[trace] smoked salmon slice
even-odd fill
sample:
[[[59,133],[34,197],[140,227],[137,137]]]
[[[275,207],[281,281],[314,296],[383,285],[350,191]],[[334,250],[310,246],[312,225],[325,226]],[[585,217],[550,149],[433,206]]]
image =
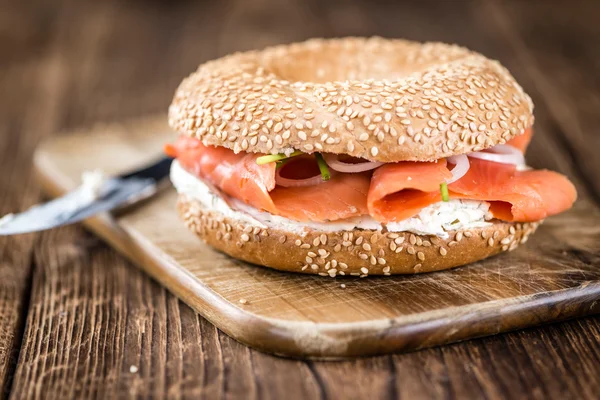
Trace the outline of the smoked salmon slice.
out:
[[[575,188],[567,178],[560,174],[546,170],[533,170],[517,171],[515,166],[474,159],[470,159],[471,167],[465,176],[449,186],[451,197],[486,201],[490,202],[490,210],[495,217],[506,221],[533,222],[561,212],[571,207],[577,196]]]
[[[328,181],[314,186],[300,187],[278,187],[270,193],[279,215],[298,221],[334,221],[368,214],[367,198],[370,182],[370,174],[339,174],[334,176]]]
[[[368,195],[368,201],[369,213],[380,222],[391,221],[400,221],[418,214],[421,209],[429,205],[441,201],[440,185],[452,176],[446,165],[446,160],[439,160],[435,162],[405,162],[385,164],[376,170],[373,175]]]
[[[275,187],[276,163],[259,165],[255,162],[260,154],[244,153],[237,154],[226,148],[205,146],[195,139],[182,137],[174,144],[165,146],[165,153],[172,157],[176,157],[185,170],[208,181],[228,195],[243,201],[257,209],[298,221],[333,221],[368,214],[367,198],[370,182],[370,174],[336,174],[328,181],[318,185],[303,187]]]
[[[256,154],[242,153],[236,154],[232,151],[223,147],[206,147],[193,138],[181,137],[175,144],[165,146],[165,152],[172,157],[176,157],[184,169],[193,174],[207,180],[225,193],[257,208],[272,213],[276,213],[276,208],[269,194],[275,187],[275,164],[268,164],[260,165],[256,164]]]
[[[452,176],[445,159],[434,162],[408,162],[388,163],[371,172],[351,174],[339,173],[333,174],[330,180],[316,185],[300,187],[283,187],[276,185],[276,163],[258,165],[255,160],[261,155],[250,153],[235,153],[227,148],[203,146],[197,139],[182,137],[174,144],[165,146],[165,153],[177,158],[184,169],[210,183],[228,195],[244,202],[257,209],[298,221],[334,221],[367,214],[381,222],[399,221],[415,216],[425,207],[441,201],[440,185]],[[575,188],[567,178],[557,173],[545,170],[532,170],[518,171],[515,166],[470,158],[470,169],[462,178],[448,186],[450,198],[486,201],[490,203],[490,210],[494,217],[506,221],[528,222],[540,220],[563,211],[571,207],[577,196]],[[311,157],[299,156],[283,167],[295,174],[313,176],[314,172],[307,170],[306,160],[315,163]],[[508,143],[524,151],[531,137],[531,129],[524,134]]]
[[[545,170],[537,170],[517,171],[516,166],[497,163],[471,158],[469,171],[462,178],[448,186],[450,198],[490,201],[490,210],[496,218],[507,221],[529,222],[536,221],[561,212],[571,207],[576,198],[576,190],[567,178],[557,173]],[[441,200],[439,186],[451,175],[445,162],[405,162],[385,165],[374,172],[368,199],[370,215],[381,222],[401,220],[416,215],[423,208]]]

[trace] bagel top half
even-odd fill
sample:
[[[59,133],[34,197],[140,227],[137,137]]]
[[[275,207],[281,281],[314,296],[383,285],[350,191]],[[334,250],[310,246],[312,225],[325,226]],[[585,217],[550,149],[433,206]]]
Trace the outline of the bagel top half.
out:
[[[497,62],[459,46],[437,43],[420,43],[403,40],[376,38],[346,38],[341,39],[320,39],[235,54],[203,64],[179,86],[169,110],[169,124],[179,133],[200,139],[205,145],[222,146],[233,150],[266,154],[289,153],[298,150],[306,153],[321,152],[348,155],[381,162],[428,161],[480,150],[504,143],[533,125],[533,103],[507,70]]]

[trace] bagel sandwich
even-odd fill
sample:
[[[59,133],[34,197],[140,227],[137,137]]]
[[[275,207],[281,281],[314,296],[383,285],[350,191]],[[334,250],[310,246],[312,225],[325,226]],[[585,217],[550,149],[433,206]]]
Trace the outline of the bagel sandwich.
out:
[[[569,179],[555,172],[529,169],[523,157],[532,135],[533,103],[504,66],[479,54],[455,45],[372,38],[317,39],[231,55],[203,64],[180,84],[169,110],[169,124],[180,136],[164,149],[174,160],[170,177],[179,194],[177,209],[186,226],[209,245],[237,259],[281,270],[335,277],[404,274],[442,270],[477,261],[525,243],[544,218],[570,209],[577,195]]]

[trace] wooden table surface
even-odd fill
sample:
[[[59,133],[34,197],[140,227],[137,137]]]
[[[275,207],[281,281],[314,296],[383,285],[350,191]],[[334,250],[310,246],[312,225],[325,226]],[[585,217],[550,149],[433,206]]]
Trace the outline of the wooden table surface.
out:
[[[494,0],[468,1],[260,0],[191,1],[126,0],[0,0],[0,214],[26,209],[41,200],[40,189],[32,174],[31,155],[39,142],[58,132],[91,124],[165,111],[180,80],[201,62],[232,52],[318,36],[373,35],[457,42],[503,62],[532,96],[536,106],[536,131],[529,163],[562,171],[576,183],[582,200],[600,206],[600,23],[600,2],[589,0],[552,1]],[[600,318],[593,317],[416,352],[336,362],[301,361],[274,357],[250,349],[231,339],[78,225],[42,233],[0,238],[0,398],[113,398],[117,397],[254,398],[597,398],[600,393]],[[600,255],[582,262],[600,263]]]

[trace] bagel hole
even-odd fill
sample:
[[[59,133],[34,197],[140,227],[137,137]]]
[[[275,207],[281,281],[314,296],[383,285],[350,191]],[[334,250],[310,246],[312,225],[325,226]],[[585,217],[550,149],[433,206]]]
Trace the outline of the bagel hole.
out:
[[[342,46],[337,42],[327,42],[321,46],[311,46],[307,45],[288,48],[285,53],[277,52],[268,54],[265,61],[265,68],[284,80],[291,82],[311,82],[315,83],[340,82],[351,80],[365,81],[370,80],[386,80],[391,81],[401,79],[411,75],[418,75],[427,68],[451,61],[454,57],[448,57],[432,50],[420,43],[400,41],[382,46],[375,40],[357,41],[354,46]]]

